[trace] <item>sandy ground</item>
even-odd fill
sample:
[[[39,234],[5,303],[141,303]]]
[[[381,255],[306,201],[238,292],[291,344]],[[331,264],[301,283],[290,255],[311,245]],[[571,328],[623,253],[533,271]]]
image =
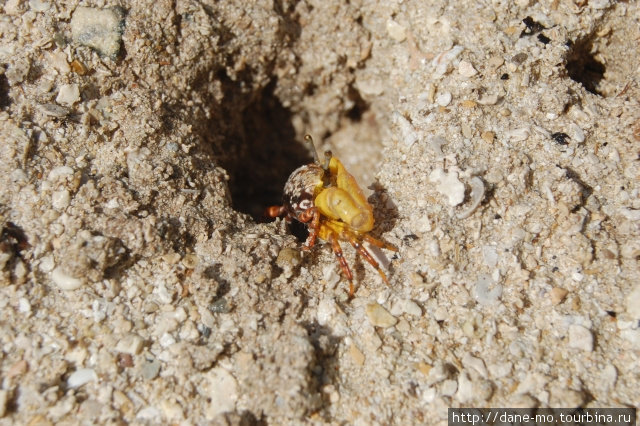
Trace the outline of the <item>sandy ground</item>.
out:
[[[19,424],[446,424],[447,407],[640,406],[640,49],[640,9],[637,1],[569,0],[500,2],[444,1],[143,1],[138,2],[6,0],[0,18],[0,425]],[[285,181],[293,169],[312,160],[302,135],[312,133],[321,151],[331,148],[366,190],[377,221],[371,234],[398,246],[399,252],[375,252],[388,270],[390,286],[347,244],[342,244],[358,285],[354,300],[346,300],[347,285],[328,244],[301,253],[304,228],[260,220],[263,208],[280,202]]]

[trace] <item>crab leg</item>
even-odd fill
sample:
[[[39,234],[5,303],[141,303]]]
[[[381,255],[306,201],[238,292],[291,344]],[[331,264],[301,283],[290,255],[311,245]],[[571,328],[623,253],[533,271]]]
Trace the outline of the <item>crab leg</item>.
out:
[[[264,212],[264,215],[268,218],[275,218],[284,215],[286,212],[286,208],[283,204],[282,206],[271,206],[266,208]]]
[[[398,251],[398,248],[392,244],[379,240],[366,234],[362,234],[361,237],[362,239],[371,244],[378,247],[387,249],[393,251]]]
[[[308,224],[309,230],[309,235],[302,250],[310,250],[314,246],[318,236],[320,225],[320,213],[317,207],[310,207],[298,215],[297,220],[301,221],[300,222]]]
[[[337,258],[343,273],[349,282],[349,296],[350,300],[353,297],[355,290],[353,283],[353,277],[352,273],[344,256],[336,234],[332,231],[329,235],[329,240],[332,246],[334,253]]]
[[[389,286],[390,284],[384,272],[380,267],[377,261],[373,257],[369,251],[363,246],[354,234],[348,232],[348,240],[357,252],[370,264],[376,269],[381,277],[385,283]]]

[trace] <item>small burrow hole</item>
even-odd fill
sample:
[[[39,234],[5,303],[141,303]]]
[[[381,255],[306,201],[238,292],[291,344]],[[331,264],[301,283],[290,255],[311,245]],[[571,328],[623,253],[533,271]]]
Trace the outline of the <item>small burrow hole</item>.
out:
[[[599,83],[603,80],[606,69],[605,65],[597,58],[597,51],[594,47],[594,37],[592,36],[571,43],[570,51],[567,57],[566,69],[570,78],[579,83],[589,92],[602,96],[602,94],[599,89]]]

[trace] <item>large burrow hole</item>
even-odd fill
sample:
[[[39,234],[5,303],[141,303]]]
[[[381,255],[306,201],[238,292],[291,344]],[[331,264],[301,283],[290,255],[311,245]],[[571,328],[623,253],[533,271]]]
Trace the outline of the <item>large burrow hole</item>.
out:
[[[222,145],[223,151],[219,157],[220,165],[229,173],[229,188],[232,200],[232,205],[235,210],[249,215],[257,221],[264,220],[264,211],[268,206],[281,204],[284,186],[291,172],[298,167],[314,161],[307,146],[297,138],[292,122],[293,117],[292,112],[283,106],[281,102],[273,93],[277,82],[273,81],[257,94],[249,105],[230,119],[235,122]]]
[[[297,168],[313,161],[311,149],[303,140],[304,132],[294,128],[293,122],[305,119],[285,107],[276,94],[278,82],[275,78],[259,92],[249,94],[243,93],[236,82],[232,82],[222,72],[218,77],[223,81],[226,103],[219,111],[222,115],[221,120],[214,120],[204,132],[207,142],[212,145],[216,162],[227,171],[229,178],[228,184],[234,210],[250,215],[257,223],[269,220],[263,215],[268,206],[281,205],[284,186],[291,173]],[[316,127],[317,134],[312,135],[321,156],[325,149],[331,149],[361,184],[368,196],[374,191],[366,188],[374,183],[374,175],[381,158],[382,145],[375,116],[369,105],[356,90],[349,87],[346,94],[345,110],[337,130],[333,131],[323,130],[323,126]],[[294,222],[291,231],[300,238],[304,238],[305,228]]]

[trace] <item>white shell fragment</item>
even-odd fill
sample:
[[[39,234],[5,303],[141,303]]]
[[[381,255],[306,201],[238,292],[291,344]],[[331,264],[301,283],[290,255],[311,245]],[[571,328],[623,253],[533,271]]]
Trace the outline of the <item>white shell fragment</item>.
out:
[[[74,277],[70,275],[64,271],[59,266],[53,270],[51,274],[51,278],[53,281],[60,289],[68,291],[75,290],[83,286],[84,282],[82,279]]]
[[[470,197],[472,202],[468,208],[457,215],[458,219],[464,219],[470,216],[476,209],[484,198],[485,190],[485,186],[483,181],[478,177],[472,178],[470,183],[471,189]]]
[[[447,174],[443,169],[439,168],[430,173],[429,180],[437,183],[436,190],[447,197],[449,205],[454,206],[461,204],[464,200],[464,196],[465,188],[463,183],[458,178],[458,171],[451,171]]]
[[[432,75],[435,79],[441,77],[446,74],[452,61],[464,50],[462,46],[455,46],[447,51],[441,53],[434,58],[431,64],[434,68],[434,71]]]
[[[67,380],[67,386],[70,388],[77,388],[89,382],[99,380],[96,373],[93,369],[87,368],[83,368],[85,369],[80,369],[71,374]]]

